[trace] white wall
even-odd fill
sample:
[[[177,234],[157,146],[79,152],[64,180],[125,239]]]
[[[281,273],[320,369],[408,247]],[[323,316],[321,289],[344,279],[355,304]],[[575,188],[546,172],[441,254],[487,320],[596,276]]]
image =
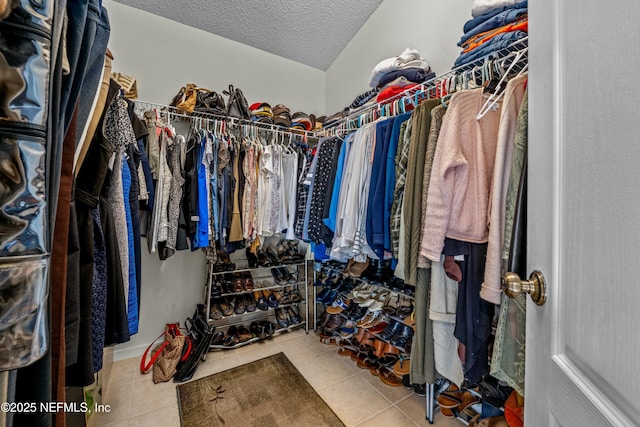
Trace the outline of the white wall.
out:
[[[462,35],[464,23],[471,18],[472,0],[385,0],[372,15],[332,64],[326,72],[326,112],[331,115],[349,105],[356,96],[368,90],[371,71],[376,64],[386,58],[396,56],[408,47],[417,49],[437,75],[450,70],[460,51],[456,44]]]
[[[231,84],[241,88],[250,104],[254,102],[268,102],[272,105],[283,103],[291,108],[292,112],[301,111],[318,115],[324,112],[325,75],[322,71],[282,57],[227,39],[109,0],[104,0],[103,4],[108,10],[112,28],[109,46],[114,55],[113,70],[135,76],[138,81],[139,99],[153,102],[167,104],[184,83],[196,83],[200,86],[220,93]]]
[[[113,70],[137,77],[139,99],[166,105],[180,87],[189,81],[221,93],[230,83],[242,89],[249,103],[266,101],[272,104],[283,103],[295,111],[318,114],[324,113],[325,73],[305,65],[144,12],[109,0],[102,2],[108,11],[111,23],[110,49],[114,55]],[[180,251],[164,262],[146,251],[146,241],[143,240],[141,306],[139,332],[130,342],[116,346],[114,354],[115,360],[141,355],[148,344],[161,333],[166,322],[182,322],[194,313],[196,303],[203,301],[206,263],[202,252]]]

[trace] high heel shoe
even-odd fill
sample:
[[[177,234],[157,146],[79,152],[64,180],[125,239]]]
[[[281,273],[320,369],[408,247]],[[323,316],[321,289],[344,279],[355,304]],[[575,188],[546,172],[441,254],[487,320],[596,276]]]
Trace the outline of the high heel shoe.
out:
[[[249,268],[257,268],[259,264],[258,258],[255,254],[251,252],[250,248],[246,248],[246,256]]]

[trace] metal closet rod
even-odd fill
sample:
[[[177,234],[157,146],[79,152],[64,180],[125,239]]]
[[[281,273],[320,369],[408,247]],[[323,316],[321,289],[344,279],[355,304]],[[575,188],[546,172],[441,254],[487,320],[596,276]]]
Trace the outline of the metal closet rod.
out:
[[[267,130],[276,133],[297,134],[307,137],[318,138],[315,132],[308,131],[271,124],[256,122],[249,120],[201,112],[195,112],[188,114],[176,108],[176,107],[139,100],[135,100],[135,106],[140,111],[155,110],[160,114],[166,113],[173,117],[177,117],[189,119],[200,119],[208,121],[213,121],[229,123],[236,125],[252,126],[262,130]]]
[[[428,98],[430,93],[445,90],[444,94],[449,93],[449,87],[445,86],[453,81],[456,85],[463,82],[463,78],[471,73],[470,78],[479,73],[483,73],[488,65],[502,61],[503,68],[510,59],[516,59],[524,64],[528,59],[527,51],[528,47],[528,36],[514,42],[506,47],[469,63],[462,65],[393,96],[381,103],[361,107],[327,127],[320,129],[317,133],[323,136],[331,134],[347,125],[347,130],[355,130],[362,124],[366,123],[366,118],[376,112],[381,116],[382,111],[394,104],[393,113],[384,116],[393,116],[404,112],[406,103],[414,104],[414,100],[426,94]],[[351,127],[350,123],[354,123],[357,127]],[[398,108],[401,103],[402,107]]]

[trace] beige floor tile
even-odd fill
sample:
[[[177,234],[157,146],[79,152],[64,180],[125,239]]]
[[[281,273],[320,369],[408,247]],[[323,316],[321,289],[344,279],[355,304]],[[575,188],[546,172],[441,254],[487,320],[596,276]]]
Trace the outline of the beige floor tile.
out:
[[[257,360],[282,352],[281,348],[276,342],[263,341],[252,344],[246,347],[251,347],[250,351],[238,352],[237,356],[240,361],[240,364],[245,364]]]
[[[347,426],[354,426],[363,421],[393,406],[389,401],[382,396],[370,385],[359,376],[357,375],[317,391]]]
[[[218,357],[212,358],[211,356],[215,353],[209,353],[206,360],[199,364],[194,375],[193,380],[202,378],[240,365],[241,363],[237,355],[231,350],[227,353],[223,353],[227,357]]]
[[[315,357],[294,362],[294,364],[310,384],[317,390],[356,375],[356,373],[344,364],[340,363],[336,360],[337,355],[330,352],[326,352]]]
[[[119,421],[112,423],[102,424],[101,421],[96,421],[95,423],[91,423],[88,427],[128,427],[129,425],[129,420],[127,419],[125,420]]]
[[[96,425],[103,425],[128,419],[130,415],[131,403],[131,397],[133,392],[134,384],[135,383],[131,382],[127,384],[109,386],[102,404],[109,405],[111,411],[98,413],[95,414]]]
[[[147,381],[138,381],[134,383],[133,393],[131,399],[131,409],[130,416],[133,417],[160,408],[177,403],[176,384],[171,381],[162,383],[154,384],[150,376]]]
[[[334,352],[335,355],[338,360],[352,370],[357,374],[361,374],[364,370],[363,369],[358,367],[356,361],[354,361],[348,356],[343,356],[338,353],[340,349],[336,348]]]
[[[299,329],[297,329],[293,330],[273,336],[273,337],[270,341],[276,342],[278,343],[286,341],[297,338],[301,336],[305,336],[306,334],[304,327]]]
[[[180,427],[180,418],[177,403],[156,409],[144,414],[130,418],[129,422],[129,426],[140,427],[156,427],[160,426],[165,427]]]
[[[417,424],[422,426],[430,425],[426,419],[426,410],[425,397],[414,394],[396,404],[396,406],[406,415]],[[438,427],[459,427],[465,424],[455,419],[450,419],[442,416],[442,415],[437,409],[434,418],[434,425]]]
[[[135,381],[139,375],[140,363],[140,358],[130,358],[114,362],[110,371],[109,386],[115,386],[129,383]]]
[[[303,335],[284,341],[278,343],[287,357],[292,361],[297,361],[316,356],[317,355],[331,351],[329,347],[319,342],[319,338],[311,334],[308,335],[304,334]]]
[[[391,407],[383,412],[357,425],[357,427],[414,427],[417,425],[404,414],[395,407]]]
[[[413,390],[406,389],[404,386],[396,387],[392,387],[387,385],[380,380],[378,376],[374,376],[368,370],[364,370],[360,375],[363,379],[372,385],[376,390],[393,403],[399,402],[409,396],[414,394]]]

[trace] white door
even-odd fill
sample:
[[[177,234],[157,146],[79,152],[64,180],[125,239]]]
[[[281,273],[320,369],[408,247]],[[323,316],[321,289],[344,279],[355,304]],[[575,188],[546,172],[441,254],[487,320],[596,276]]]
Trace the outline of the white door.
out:
[[[640,425],[640,82],[640,3],[635,0],[614,1],[576,0],[537,0],[529,2],[530,21],[528,251],[528,268],[541,270],[547,280],[548,298],[544,307],[537,307],[529,300],[527,308],[527,331],[525,417],[525,426],[617,426]]]

